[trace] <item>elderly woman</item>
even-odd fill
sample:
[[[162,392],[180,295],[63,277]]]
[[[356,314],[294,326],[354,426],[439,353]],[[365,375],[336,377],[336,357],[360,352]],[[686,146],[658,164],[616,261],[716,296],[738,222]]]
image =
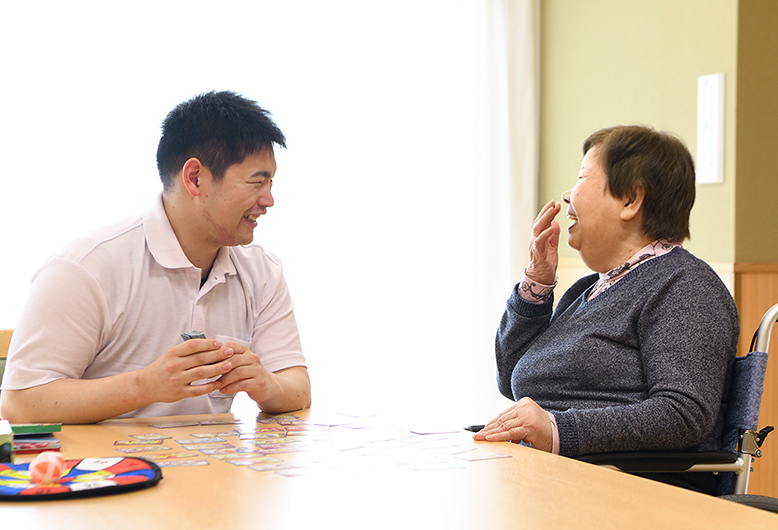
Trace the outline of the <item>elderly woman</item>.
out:
[[[509,299],[495,339],[500,393],[517,401],[474,436],[478,440],[523,442],[539,449],[568,456],[602,452],[638,450],[706,450],[719,449],[726,395],[739,332],[738,315],[732,296],[712,269],[680,246],[689,235],[689,215],[696,195],[693,159],[684,144],[673,136],[642,127],[614,127],[596,132],[585,141],[583,162],[575,186],[561,195],[569,217],[568,242],[595,273],[580,279],[563,294],[554,310],[552,306],[558,260],[559,224],[554,219],[563,207],[552,200],[542,209],[533,226],[530,242],[530,264]],[[661,475],[649,477],[712,494],[716,486],[711,473]]]

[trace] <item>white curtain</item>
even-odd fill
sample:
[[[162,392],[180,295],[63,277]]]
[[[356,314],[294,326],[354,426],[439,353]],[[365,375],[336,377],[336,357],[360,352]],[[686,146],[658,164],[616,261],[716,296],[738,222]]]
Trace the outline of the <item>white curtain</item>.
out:
[[[396,0],[385,2],[351,0],[135,2],[129,5],[77,0],[10,4],[1,8],[4,27],[0,40],[5,53],[0,90],[0,144],[4,162],[0,214],[3,245],[0,327],[14,327],[35,268],[62,244],[96,227],[146,209],[159,189],[154,159],[160,121],[175,104],[205,90],[234,89],[270,110],[288,138],[288,150],[277,153],[276,205],[256,230],[256,241],[282,258],[293,297],[314,387],[314,405],[334,409],[421,407],[461,421],[483,421],[503,406],[494,381],[493,336],[519,261],[535,208],[537,133],[537,0]]]

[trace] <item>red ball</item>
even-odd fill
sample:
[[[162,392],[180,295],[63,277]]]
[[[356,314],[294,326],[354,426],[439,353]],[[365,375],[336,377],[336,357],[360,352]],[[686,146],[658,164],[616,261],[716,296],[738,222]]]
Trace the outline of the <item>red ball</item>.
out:
[[[30,477],[32,482],[44,484],[58,481],[63,475],[65,465],[63,457],[57,452],[47,451],[40,454],[33,460],[29,466]]]

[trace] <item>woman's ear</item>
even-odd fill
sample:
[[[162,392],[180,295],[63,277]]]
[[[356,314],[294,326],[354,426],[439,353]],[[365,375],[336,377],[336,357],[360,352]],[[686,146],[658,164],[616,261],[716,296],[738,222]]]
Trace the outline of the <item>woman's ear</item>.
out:
[[[205,169],[201,162],[196,158],[190,158],[184,163],[181,174],[181,178],[184,188],[188,194],[194,197],[199,196],[200,192],[201,179],[203,178]]]
[[[621,220],[626,221],[631,221],[642,212],[642,205],[645,198],[645,190],[642,185],[637,185],[633,194],[625,196],[625,202],[621,212]]]

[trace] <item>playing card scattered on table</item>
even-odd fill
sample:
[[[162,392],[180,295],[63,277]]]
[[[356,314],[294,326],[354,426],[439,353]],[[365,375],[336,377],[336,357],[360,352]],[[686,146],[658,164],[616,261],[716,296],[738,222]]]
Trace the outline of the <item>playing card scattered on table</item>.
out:
[[[469,436],[460,429],[433,424],[401,428],[390,426],[371,416],[350,417],[346,415],[317,416],[309,422],[292,414],[270,415],[260,414],[255,425],[243,424],[238,428],[209,433],[205,427],[240,424],[237,420],[217,420],[187,421],[151,424],[152,428],[161,429],[190,427],[185,438],[158,433],[128,434],[128,439],[115,441],[115,450],[124,453],[143,453],[144,457],[165,467],[201,466],[213,461],[244,467],[255,472],[275,472],[289,477],[340,471],[369,472],[371,466],[387,466],[414,472],[456,470],[475,462],[510,457],[497,451],[474,445]],[[204,429],[201,433],[196,427]]]

